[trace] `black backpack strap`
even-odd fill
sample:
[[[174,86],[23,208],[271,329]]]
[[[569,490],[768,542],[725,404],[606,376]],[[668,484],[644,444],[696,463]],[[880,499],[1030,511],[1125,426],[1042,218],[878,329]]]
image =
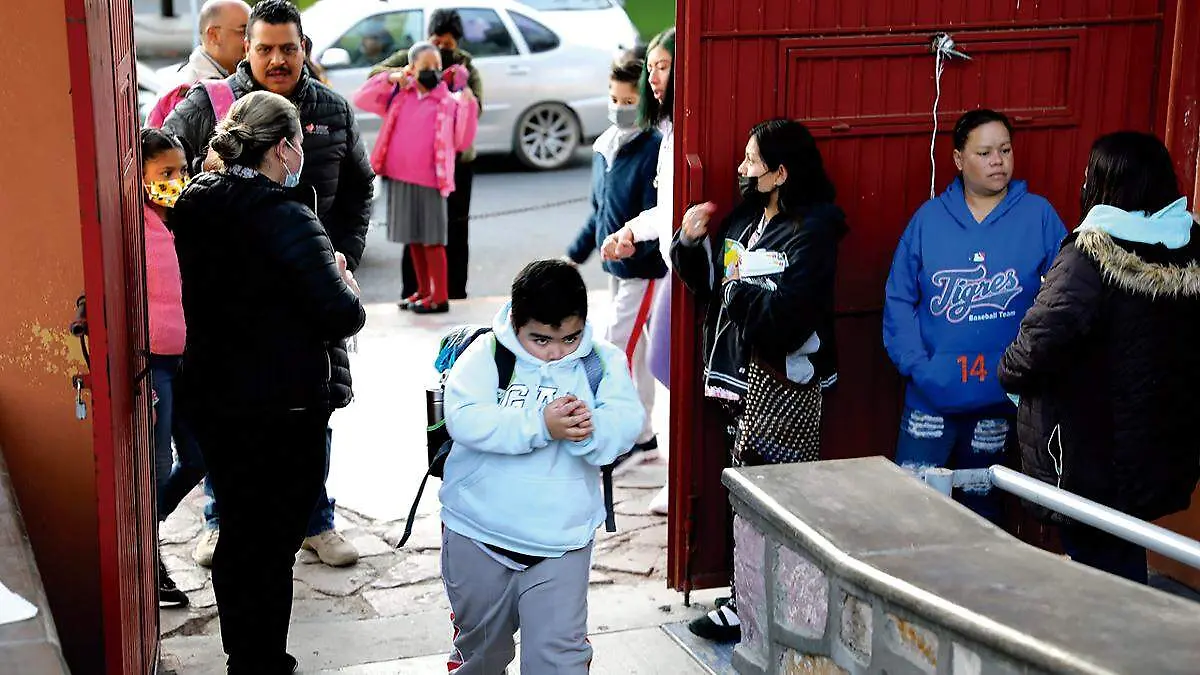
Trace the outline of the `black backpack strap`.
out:
[[[602,489],[606,514],[605,525],[606,532],[613,533],[617,532],[615,514],[613,477],[612,473],[614,464],[601,467],[602,481]],[[594,349],[582,358],[590,389],[595,397],[596,396],[604,376],[605,368],[603,361],[597,351]]]
[[[610,533],[617,532],[615,517],[614,490],[612,473],[614,465],[610,464],[601,468],[602,478],[602,488],[606,515],[605,530]],[[598,394],[599,387],[603,379],[605,368],[603,361],[595,348],[582,358],[590,389],[594,397]]]
[[[605,531],[614,534],[617,530],[615,516],[613,477],[612,473],[614,465],[610,464],[601,468],[602,478],[602,488],[605,510]]]
[[[516,363],[516,357],[514,353],[500,342],[497,338],[493,337],[494,355],[498,378],[498,389],[507,389],[512,382],[514,375]]]
[[[434,470],[433,467],[443,462],[452,449],[453,441],[447,441],[440,448],[430,463],[430,467],[423,477],[409,511],[402,537],[397,544],[395,548],[402,548],[411,536],[420,502],[427,483]]]

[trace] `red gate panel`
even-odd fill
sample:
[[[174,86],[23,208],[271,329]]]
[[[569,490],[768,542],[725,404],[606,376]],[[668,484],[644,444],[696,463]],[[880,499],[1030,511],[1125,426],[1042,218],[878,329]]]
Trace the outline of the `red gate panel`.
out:
[[[151,673],[157,668],[158,622],[156,591],[155,519],[151,486],[150,407],[141,184],[131,3],[118,0],[65,0],[71,66],[86,294],[89,311],[92,394],[97,475],[98,517],[106,673],[128,675]]]
[[[972,61],[950,61],[944,70],[938,120],[936,189],[939,193],[953,177],[949,131],[962,111],[987,106],[1007,112],[1014,121],[1016,175],[1053,203],[1066,223],[1077,223],[1079,190],[1090,144],[1100,134],[1124,128],[1164,132],[1174,13],[1162,0],[1046,0],[1023,2],[920,0],[765,0],[751,3],[720,0],[679,0],[676,204],[714,200],[725,213],[736,200],[735,174],[750,127],[766,118],[786,116],[804,120],[817,138],[851,230],[840,248],[837,293],[840,387],[829,402],[823,454],[830,458],[892,454],[898,430],[901,384],[882,347],[880,322],[884,285],[895,246],[910,216],[930,194],[935,60],[930,47],[934,33],[947,31]],[[718,479],[727,453],[698,384],[699,360],[692,346],[701,312],[681,289],[675,304],[676,368],[672,382],[673,495],[669,560],[670,584],[679,589],[695,588],[727,582],[727,499]]]

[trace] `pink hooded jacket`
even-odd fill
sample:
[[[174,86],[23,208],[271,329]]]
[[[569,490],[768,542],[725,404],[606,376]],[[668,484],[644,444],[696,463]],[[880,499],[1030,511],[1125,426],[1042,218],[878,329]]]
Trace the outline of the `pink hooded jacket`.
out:
[[[174,244],[174,237],[153,207],[144,204],[147,301],[151,352],[156,355],[175,356],[183,354],[186,340],[186,327],[182,302],[181,272]]]
[[[402,88],[389,81],[389,73],[383,72],[373,77],[354,94],[354,104],[364,111],[380,115],[383,119],[381,130],[371,155],[371,166],[377,174],[390,179],[426,185],[429,175],[422,169],[419,176],[405,172],[404,166],[431,167],[434,184],[444,198],[455,191],[454,174],[455,155],[473,145],[477,129],[479,111],[476,103],[450,91],[444,81],[428,93],[438,104],[432,125],[419,109],[420,95],[415,85],[411,83]],[[392,151],[429,148],[432,144],[433,155],[426,158],[396,157]],[[400,132],[413,142],[393,144],[391,137]]]

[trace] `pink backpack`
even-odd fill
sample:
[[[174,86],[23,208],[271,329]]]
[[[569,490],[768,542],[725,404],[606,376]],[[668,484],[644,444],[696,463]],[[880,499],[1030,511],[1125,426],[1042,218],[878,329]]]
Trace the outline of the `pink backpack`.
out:
[[[217,123],[222,120],[234,103],[235,98],[231,85],[225,80],[204,80],[200,82],[205,89],[213,108]],[[193,85],[185,84],[171,90],[161,97],[148,117],[147,126],[151,128],[160,128],[168,115],[185,97]]]

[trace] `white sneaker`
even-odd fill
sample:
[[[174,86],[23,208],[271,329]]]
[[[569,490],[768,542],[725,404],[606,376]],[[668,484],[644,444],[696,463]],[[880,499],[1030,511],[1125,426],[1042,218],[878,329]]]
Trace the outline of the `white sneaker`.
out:
[[[333,528],[317,535],[306,538],[302,544],[302,548],[315,552],[324,564],[334,567],[342,567],[355,564],[359,558],[359,553],[355,547]]]
[[[662,488],[649,503],[648,510],[651,514],[663,516],[668,515],[669,507],[669,484],[665,484]]]
[[[205,528],[199,540],[193,553],[193,558],[196,563],[204,567],[211,567],[219,536],[219,528]]]

